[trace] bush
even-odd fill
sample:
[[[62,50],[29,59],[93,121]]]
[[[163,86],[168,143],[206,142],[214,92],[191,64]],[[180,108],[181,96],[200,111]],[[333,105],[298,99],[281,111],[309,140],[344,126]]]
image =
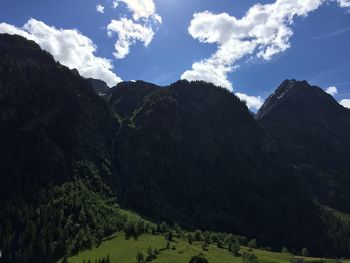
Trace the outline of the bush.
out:
[[[198,254],[200,255],[194,256],[190,259],[189,263],[209,263],[209,262],[202,254]]]
[[[194,233],[194,239],[197,241],[202,241],[204,238],[202,232],[200,230],[196,230]]]
[[[202,249],[205,251],[209,250],[208,249],[209,244],[205,241],[202,243]]]
[[[233,253],[235,254],[233,255],[238,255],[238,253],[240,249],[240,247],[238,243],[236,242],[234,243],[230,243],[229,250]]]
[[[246,263],[254,263],[258,262],[258,259],[256,255],[252,253],[248,253],[244,252],[243,255],[243,262]]]

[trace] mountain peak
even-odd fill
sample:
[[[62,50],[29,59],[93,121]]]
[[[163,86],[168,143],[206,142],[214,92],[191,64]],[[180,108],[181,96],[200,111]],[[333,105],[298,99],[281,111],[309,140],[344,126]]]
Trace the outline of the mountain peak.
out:
[[[319,87],[310,85],[307,81],[304,80],[300,81],[294,79],[290,80],[286,80],[282,82],[272,95],[268,97],[263,105],[260,109],[257,114],[257,119],[262,119],[272,111],[276,109],[281,107],[285,108],[288,107],[291,111],[293,108],[297,108],[309,111],[313,111],[319,109],[323,110],[327,108],[334,109],[339,109],[340,106],[334,98]]]

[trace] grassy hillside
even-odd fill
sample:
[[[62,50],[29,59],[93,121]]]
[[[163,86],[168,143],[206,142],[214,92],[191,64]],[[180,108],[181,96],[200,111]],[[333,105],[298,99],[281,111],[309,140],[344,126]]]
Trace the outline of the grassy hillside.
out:
[[[100,247],[85,251],[75,256],[68,259],[69,263],[82,263],[85,259],[85,263],[89,259],[93,262],[109,255],[110,262],[122,262],[129,263],[136,262],[136,256],[137,252],[142,252],[146,257],[148,248],[151,247],[159,251],[159,255],[151,262],[158,263],[188,263],[191,257],[201,253],[207,258],[210,263],[241,263],[243,261],[241,256],[235,256],[225,248],[219,248],[214,244],[210,244],[205,252],[202,248],[202,242],[194,242],[190,245],[184,237],[174,238],[174,242],[170,242],[170,246],[167,250],[167,242],[162,235],[154,235],[146,234],[141,236],[136,240],[132,239],[126,240],[123,232],[118,232],[117,234],[102,243]],[[255,254],[258,258],[258,262],[265,263],[288,263],[295,256],[285,253],[278,253],[260,250],[258,249],[254,249],[250,252]],[[338,262],[335,260],[329,260],[321,261],[320,259],[312,258],[307,258],[304,262]],[[241,247],[240,254],[248,251],[248,247]],[[350,261],[342,261],[345,262],[350,262]]]

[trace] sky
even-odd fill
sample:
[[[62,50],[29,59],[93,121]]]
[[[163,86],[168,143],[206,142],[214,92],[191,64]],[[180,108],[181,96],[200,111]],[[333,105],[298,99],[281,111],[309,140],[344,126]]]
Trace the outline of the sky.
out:
[[[350,0],[179,0],[0,0],[0,33],[18,34],[35,41],[44,49],[52,53],[56,60],[70,68],[76,68],[82,76],[103,79],[111,87],[123,80],[142,80],[165,86],[180,79],[208,81],[234,92],[237,96],[246,101],[249,108],[255,112],[284,79],[307,80],[310,84],[320,86],[344,106],[350,108]]]

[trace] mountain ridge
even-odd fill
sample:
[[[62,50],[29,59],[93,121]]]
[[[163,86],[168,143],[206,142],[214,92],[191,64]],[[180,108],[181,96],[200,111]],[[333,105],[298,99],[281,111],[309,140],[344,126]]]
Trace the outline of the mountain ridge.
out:
[[[326,205],[347,212],[349,203],[347,166],[342,164],[349,158],[344,154],[347,148],[348,111],[333,105],[313,106],[310,102],[310,96],[301,96],[296,92],[285,95],[278,101],[270,100],[273,105],[256,119],[252,116],[244,102],[228,91],[205,82],[178,81],[164,88],[147,82],[123,82],[110,89],[102,96],[98,96],[90,81],[56,62],[53,57],[33,42],[17,36],[0,35],[0,129],[1,189],[0,200],[7,205],[0,213],[0,247],[4,247],[4,254],[10,252],[12,242],[18,242],[18,262],[35,262],[39,258],[53,260],[58,255],[71,254],[99,243],[103,237],[119,229],[126,219],[118,214],[118,206],[130,208],[156,221],[177,222],[187,228],[234,232],[258,239],[262,245],[271,246],[276,250],[286,245],[297,250],[307,246],[314,254],[333,255],[349,255],[349,227],[322,206]],[[301,136],[314,136],[316,144],[307,144],[293,133],[300,131]],[[314,134],[319,134],[320,140],[326,142],[324,152],[314,147],[318,142]],[[313,113],[318,113],[316,120],[309,123],[311,113],[305,114],[305,107],[310,107]],[[322,98],[313,102],[330,101],[329,95],[325,95],[317,89]],[[338,160],[331,160],[329,153],[337,153]],[[342,112],[341,117],[333,117],[332,112]],[[301,89],[303,94],[307,83],[301,82]],[[284,121],[286,117],[300,122]],[[311,123],[314,129],[304,131]],[[43,225],[50,219],[53,223]],[[21,238],[16,241],[18,232]],[[282,87],[278,93],[285,91]]]

